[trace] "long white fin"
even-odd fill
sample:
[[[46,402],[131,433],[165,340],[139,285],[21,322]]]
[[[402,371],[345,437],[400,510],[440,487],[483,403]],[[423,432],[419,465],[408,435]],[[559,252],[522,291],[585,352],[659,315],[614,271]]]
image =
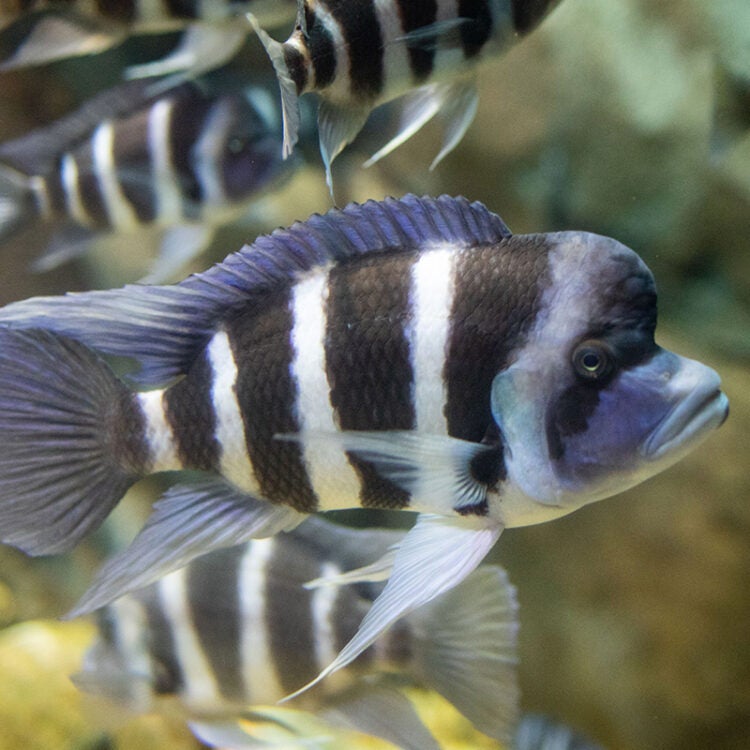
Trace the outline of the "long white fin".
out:
[[[314,680],[282,700],[287,701],[306,691],[329,675],[351,663],[398,619],[454,587],[473,571],[498,539],[503,527],[486,519],[469,518],[457,519],[431,515],[421,515],[398,549],[389,581],[364,618],[357,632],[332,663],[321,672]]]

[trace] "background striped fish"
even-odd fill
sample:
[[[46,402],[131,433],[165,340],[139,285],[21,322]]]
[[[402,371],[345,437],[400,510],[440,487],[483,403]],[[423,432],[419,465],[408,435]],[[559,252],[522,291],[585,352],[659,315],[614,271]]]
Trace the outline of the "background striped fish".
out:
[[[230,0],[119,0],[115,2],[80,0],[1,0],[0,5],[0,49],[5,58],[0,65],[1,71],[48,63],[75,56],[96,54],[116,46],[132,35],[166,32],[185,29],[182,39],[174,53],[160,63],[134,67],[131,75],[154,75],[182,70],[194,75],[219,67],[234,55],[245,40],[249,27],[243,15],[250,10],[270,26],[290,23],[294,16],[295,0],[243,0],[237,3]]]
[[[213,745],[237,747],[237,738],[250,731],[246,718],[261,720],[274,712],[262,711],[315,676],[351,637],[382,585],[302,587],[312,577],[329,575],[375,560],[403,535],[398,532],[349,529],[312,518],[293,532],[208,554],[145,589],[117,601],[98,613],[99,640],[88,654],[76,684],[94,693],[109,696],[141,713],[158,708],[160,698],[177,697],[196,734]],[[312,711],[328,722],[385,738],[399,747],[422,750],[439,747],[399,687],[416,684],[438,690],[473,722],[479,730],[498,739],[508,740],[518,719],[515,646],[518,614],[514,591],[501,568],[487,566],[474,573],[464,584],[396,624],[349,668],[285,707]],[[276,710],[277,719],[284,722],[284,711]]]
[[[445,130],[442,148],[432,163],[433,167],[456,146],[474,118],[478,101],[474,74],[478,62],[505,51],[518,36],[530,32],[560,0],[433,0],[419,3],[410,0],[301,0],[296,29],[282,45],[262,30],[260,20],[254,23],[278,75],[284,116],[284,156],[291,154],[299,133],[298,97],[312,90],[321,96],[318,113],[320,145],[329,187],[332,191],[331,163],[344,147],[354,139],[375,107],[406,93],[399,132],[367,162],[374,163],[410,137],[437,114],[444,122]]]
[[[280,143],[278,111],[264,82],[229,81],[214,75],[154,95],[145,81],[123,83],[94,97],[75,112],[51,124],[0,145],[0,236],[7,236],[31,222],[47,222],[58,231],[46,255],[36,261],[38,270],[46,270],[86,249],[95,234],[131,234],[148,228],[161,232],[161,255],[151,272],[151,279],[166,278],[208,244],[216,227],[245,212],[253,199],[292,171],[294,165],[284,165],[278,150]]]
[[[514,236],[495,214],[465,199],[408,197],[334,211],[264,237],[208,271],[173,286],[142,286],[23,301],[0,310],[0,432],[8,447],[0,456],[0,530],[3,540],[35,554],[66,551],[104,519],[135,480],[154,472],[187,469],[203,470],[206,479],[170,488],[133,544],[105,566],[75,611],[81,613],[147,583],[207,551],[291,528],[312,512],[357,507],[417,510],[421,515],[394,555],[359,573],[363,579],[391,577],[352,640],[320,677],[347,665],[397,619],[461,582],[481,561],[505,528],[552,520],[633,485],[673,464],[726,419],[728,404],[715,371],[655,345],[656,297],[652,274],[634,252],[614,240],[582,232]],[[142,392],[135,392],[119,380],[94,350],[139,360]]]

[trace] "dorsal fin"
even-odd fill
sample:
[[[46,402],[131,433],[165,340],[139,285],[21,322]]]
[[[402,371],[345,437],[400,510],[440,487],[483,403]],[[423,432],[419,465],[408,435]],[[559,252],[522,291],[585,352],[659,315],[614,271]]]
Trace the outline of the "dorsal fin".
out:
[[[120,289],[66,294],[58,297],[37,297],[0,308],[0,325],[51,330],[77,340],[101,352],[136,359],[142,368],[134,379],[149,386],[161,385],[185,372],[211,335],[230,312],[274,289],[292,283],[302,273],[324,264],[345,262],[361,255],[382,252],[409,252],[435,244],[454,244],[458,248],[494,243],[512,235],[502,220],[480,203],[447,196],[433,198],[408,195],[403,198],[354,204],[306,219],[262,237],[206,271],[169,286],[128,285]]]

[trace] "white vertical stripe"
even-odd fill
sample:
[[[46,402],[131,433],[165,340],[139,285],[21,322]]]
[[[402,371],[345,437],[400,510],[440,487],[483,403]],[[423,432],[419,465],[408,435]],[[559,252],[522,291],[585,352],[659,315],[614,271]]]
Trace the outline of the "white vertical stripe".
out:
[[[342,589],[337,585],[322,585],[312,590],[312,599],[311,603],[315,652],[316,662],[320,671],[330,665],[338,653],[335,625],[335,609],[339,593]],[[324,562],[321,568],[320,577],[325,578],[338,575],[342,572],[337,565],[331,562]],[[336,689],[335,685],[328,680],[336,680],[337,675],[344,676],[340,671],[326,678],[326,683],[330,689]]]
[[[231,108],[225,101],[219,100],[212,108],[204,124],[202,132],[198,140],[193,146],[192,153],[194,159],[196,176],[200,184],[202,193],[201,204],[203,208],[223,207],[227,203],[222,172],[224,153],[230,130],[233,124],[233,116]]]
[[[330,385],[327,378],[325,356],[326,312],[328,281],[328,272],[318,270],[294,285],[292,303],[293,310],[292,347],[294,354],[290,369],[297,388],[296,416],[300,427],[302,453],[311,485],[319,500],[322,509],[349,508],[358,504],[361,487],[359,475],[350,464],[345,451],[330,440],[315,440],[315,433],[333,433],[338,431],[330,396]]]
[[[176,441],[171,427],[166,417],[164,397],[165,390],[155,390],[138,393],[138,399],[146,422],[145,439],[149,448],[149,457],[152,464],[151,472],[173,470],[183,468],[177,452]]]
[[[61,174],[62,185],[64,189],[66,209],[68,216],[76,222],[83,225],[90,223],[90,220],[84,207],[80,192],[78,166],[72,154],[67,153],[62,157]]]
[[[273,551],[275,540],[271,538],[251,541],[240,563],[238,588],[241,616],[240,662],[244,684],[244,695],[248,696],[251,703],[273,703],[284,696],[285,692],[279,680],[273,660],[266,616],[265,586],[267,577],[266,570]]]
[[[138,220],[134,210],[121,190],[118,178],[118,169],[114,157],[114,127],[111,121],[106,121],[95,129],[92,142],[93,167],[103,199],[109,220],[112,226],[118,229],[129,229],[138,226]]]
[[[221,699],[219,688],[210,665],[203,651],[192,621],[187,594],[186,567],[169,574],[158,583],[159,597],[163,612],[171,627],[176,657],[184,678],[182,692],[184,700],[191,706],[197,709],[208,709],[220,703]]]
[[[137,600],[129,595],[113,601],[109,606],[114,624],[114,638],[119,661],[123,669],[132,678],[128,683],[128,696],[129,706],[133,711],[144,712],[151,710],[152,686],[154,681],[153,668],[147,639],[148,625],[144,606]],[[95,661],[90,665],[93,670],[106,668],[104,664]],[[85,663],[85,668],[88,672],[89,665]]]
[[[157,222],[173,221],[182,218],[182,198],[177,174],[172,162],[170,138],[171,134],[171,120],[174,102],[168,99],[158,101],[150,108],[147,128],[149,152],[153,167]]]
[[[412,83],[410,72],[411,68],[407,49],[404,39],[404,30],[402,26],[397,0],[375,0],[374,7],[379,23],[383,46],[384,90],[389,91],[395,86],[397,90],[404,87],[411,87]]]
[[[247,450],[243,419],[237,398],[236,387],[238,372],[226,331],[220,329],[212,337],[207,348],[207,356],[212,372],[211,398],[214,411],[216,427],[215,437],[220,449],[220,473],[236,486],[251,494],[258,495],[261,490]]]
[[[447,424],[444,413],[447,395],[443,374],[443,370],[446,359],[454,283],[453,260],[456,250],[451,246],[433,248],[422,253],[413,267],[411,296],[413,313],[413,321],[411,347],[412,369],[414,376],[414,401],[417,431],[435,434],[447,434]]]

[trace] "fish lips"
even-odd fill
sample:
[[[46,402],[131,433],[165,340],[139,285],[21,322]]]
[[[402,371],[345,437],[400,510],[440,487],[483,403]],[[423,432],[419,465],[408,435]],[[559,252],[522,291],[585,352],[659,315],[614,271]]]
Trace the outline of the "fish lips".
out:
[[[650,461],[656,461],[671,455],[682,455],[690,450],[713,430],[719,427],[727,419],[729,406],[728,398],[720,389],[721,380],[714,370],[698,362],[680,357],[681,366],[667,384],[669,399],[674,404],[642,444],[640,451],[643,457]]]

